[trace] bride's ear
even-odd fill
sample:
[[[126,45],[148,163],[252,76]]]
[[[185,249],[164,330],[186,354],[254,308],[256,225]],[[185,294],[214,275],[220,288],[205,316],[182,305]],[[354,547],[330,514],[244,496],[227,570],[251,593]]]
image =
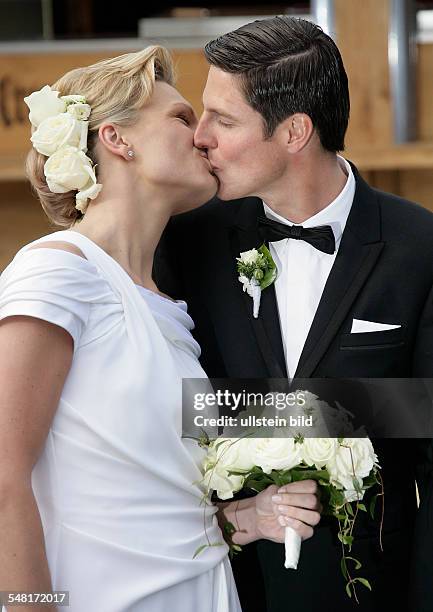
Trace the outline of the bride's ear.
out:
[[[124,138],[120,133],[119,128],[117,125],[110,123],[104,123],[99,127],[98,133],[100,144],[113,154],[122,157],[127,161],[131,160],[128,152],[131,148],[130,143],[124,139]]]

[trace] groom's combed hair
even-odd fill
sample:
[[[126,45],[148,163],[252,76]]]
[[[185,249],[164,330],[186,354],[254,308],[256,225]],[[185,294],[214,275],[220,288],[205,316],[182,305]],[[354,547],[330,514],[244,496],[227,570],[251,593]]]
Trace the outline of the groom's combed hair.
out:
[[[347,76],[339,50],[331,38],[318,26],[303,19],[286,16],[277,16],[273,18],[253,22],[208,43],[205,48],[205,55],[210,64],[224,71],[238,76],[246,100],[264,119],[266,137],[270,138],[279,124],[294,113],[306,113],[311,119],[324,149],[335,152],[344,150],[344,138],[348,123],[350,106]]]

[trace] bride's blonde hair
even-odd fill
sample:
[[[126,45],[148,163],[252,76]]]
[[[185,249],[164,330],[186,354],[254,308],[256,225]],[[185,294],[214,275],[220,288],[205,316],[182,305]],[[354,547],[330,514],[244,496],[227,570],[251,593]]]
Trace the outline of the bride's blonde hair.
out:
[[[52,89],[58,91],[60,96],[75,94],[84,96],[92,111],[89,118],[88,147],[87,156],[96,164],[95,148],[99,128],[103,122],[109,121],[121,126],[133,125],[139,119],[139,111],[149,100],[153,92],[155,81],[161,81],[173,85],[175,77],[172,59],[168,51],[160,46],[149,46],[143,50],[100,61],[87,67],[82,67],[69,71],[52,85]],[[44,173],[44,164],[47,158],[32,148],[27,155],[26,166],[26,174],[41,203],[44,210],[51,222],[62,227],[68,228],[83,215],[75,208],[75,190],[64,193],[54,193],[49,190]]]

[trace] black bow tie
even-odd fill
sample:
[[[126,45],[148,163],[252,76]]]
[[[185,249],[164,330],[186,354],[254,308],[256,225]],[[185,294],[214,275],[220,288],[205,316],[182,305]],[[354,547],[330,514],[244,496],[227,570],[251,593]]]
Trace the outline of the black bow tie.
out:
[[[333,254],[335,251],[335,238],[331,226],[327,225],[319,226],[312,228],[304,228],[299,225],[287,225],[260,215],[258,219],[259,225],[263,239],[269,242],[273,242],[288,238],[299,240],[303,240],[307,242],[317,249],[328,254]]]

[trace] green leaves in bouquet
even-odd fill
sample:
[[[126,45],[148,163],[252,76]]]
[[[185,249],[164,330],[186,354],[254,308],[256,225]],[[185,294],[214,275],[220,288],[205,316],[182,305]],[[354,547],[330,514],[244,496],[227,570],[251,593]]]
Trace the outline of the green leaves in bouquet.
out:
[[[232,523],[228,521],[224,524],[223,529],[224,533],[226,537],[226,540],[229,546],[229,555],[231,559],[237,554],[242,551],[241,546],[233,543],[232,538],[233,535],[236,531],[236,529]]]
[[[367,588],[371,591],[372,589],[370,582],[367,579],[359,577],[356,577],[352,579],[346,584],[346,592],[351,599],[352,595],[352,592],[358,604],[359,602],[357,598],[354,584],[358,582]]]
[[[329,485],[329,473],[324,469],[320,470],[300,467],[288,470],[273,470],[268,474],[258,467],[254,467],[247,475],[244,482],[244,487],[255,491],[260,492],[269,486],[274,484],[280,487],[293,482],[311,479],[318,481],[318,484]]]

